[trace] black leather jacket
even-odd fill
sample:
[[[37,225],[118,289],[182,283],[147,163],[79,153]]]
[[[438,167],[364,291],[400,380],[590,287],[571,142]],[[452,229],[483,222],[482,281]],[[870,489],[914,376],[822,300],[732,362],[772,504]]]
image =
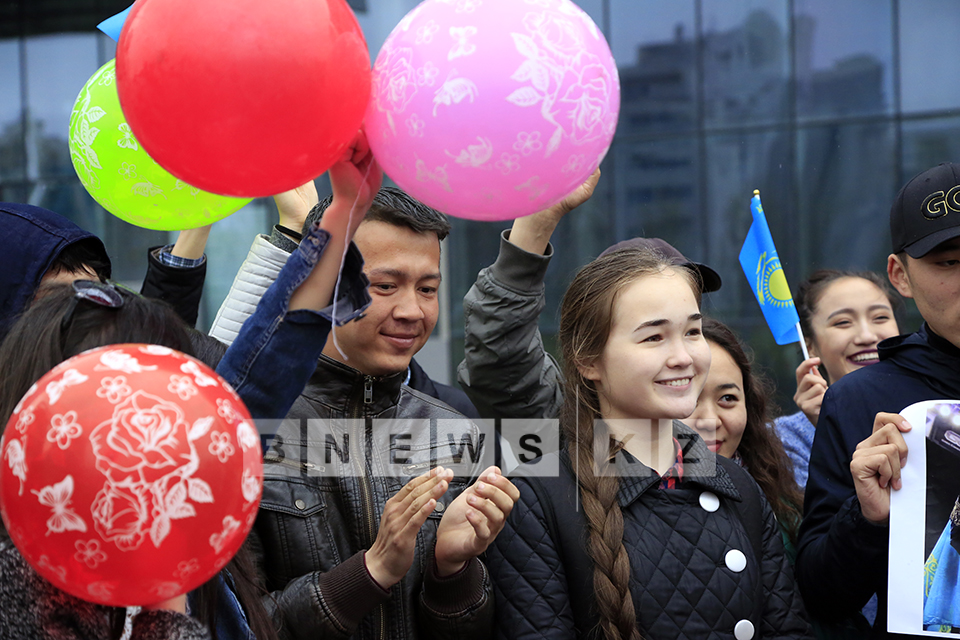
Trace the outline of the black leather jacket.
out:
[[[385,504],[408,480],[438,464],[450,467],[457,459],[443,432],[466,428],[474,438],[478,433],[477,426],[446,405],[402,384],[403,374],[374,379],[322,355],[316,371],[265,453],[263,498],[254,531],[262,550],[261,565],[272,597],[264,601],[280,628],[281,638],[459,638],[488,638],[492,635],[494,598],[485,566],[476,558],[453,577],[439,578],[434,571],[433,546],[443,510],[467,486],[468,478],[457,476],[418,535],[414,561],[405,578],[386,592],[370,578],[363,562],[363,552],[373,544]],[[386,424],[383,419],[404,420],[396,425]],[[471,478],[480,465],[469,464]]]

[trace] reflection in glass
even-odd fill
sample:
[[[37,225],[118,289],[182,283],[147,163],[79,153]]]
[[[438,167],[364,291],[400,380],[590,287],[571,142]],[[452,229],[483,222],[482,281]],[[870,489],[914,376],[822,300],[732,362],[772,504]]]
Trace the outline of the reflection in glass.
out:
[[[910,0],[909,9],[899,11],[901,94],[901,106],[904,112],[928,111],[957,109],[960,104],[960,51],[960,8],[955,0]]]
[[[891,0],[795,0],[795,64],[797,76],[797,109],[800,117],[821,117],[889,113],[893,107],[892,79],[893,63],[892,43],[893,33]]]
[[[696,128],[696,106],[697,84],[694,3],[690,0],[674,0],[668,3],[650,0],[611,0],[610,43],[619,68],[621,84],[621,109],[617,135],[622,136],[680,130],[690,130]]]
[[[788,92],[789,74],[789,45],[788,14],[786,0],[773,0],[762,3],[724,0],[706,0],[703,5],[703,22],[705,29],[703,40],[703,58],[705,117],[707,125],[752,124],[785,120],[789,114]]]
[[[699,204],[698,166],[695,138],[682,138],[677,140],[618,144],[614,151],[617,177],[615,187],[615,237],[617,241],[639,236],[663,238],[687,256],[700,256],[704,254],[703,248],[704,236]]]
[[[897,185],[897,189],[912,177],[923,171],[943,162],[960,162],[960,116],[949,118],[909,121],[903,123],[902,147],[903,151],[903,165]]]
[[[706,236],[709,240],[705,260],[724,278],[724,287],[711,297],[713,304],[729,312],[752,316],[757,304],[743,276],[738,257],[740,248],[752,221],[749,205],[754,189],[759,189],[768,223],[789,281],[794,274],[790,270],[797,253],[795,226],[796,218],[792,199],[793,183],[789,133],[785,130],[766,133],[709,136],[706,141]]]
[[[799,216],[808,239],[801,276],[819,267],[883,270],[890,250],[889,227],[889,210],[897,189],[894,124],[850,124],[803,128],[798,131],[798,178]]]
[[[98,67],[97,34],[61,34],[26,38],[25,48],[26,52],[28,125],[26,139],[28,177],[49,176],[74,176],[67,144],[70,115],[79,90]]]
[[[3,90],[0,94],[0,181],[23,179],[25,166],[23,139],[19,44],[19,40],[1,40],[0,45],[0,86]]]

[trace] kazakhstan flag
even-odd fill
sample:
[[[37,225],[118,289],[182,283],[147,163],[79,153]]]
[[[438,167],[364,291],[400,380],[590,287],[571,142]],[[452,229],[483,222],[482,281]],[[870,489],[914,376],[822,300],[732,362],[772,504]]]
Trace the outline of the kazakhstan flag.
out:
[[[741,265],[747,279],[750,283],[766,320],[778,345],[788,344],[799,341],[797,326],[799,319],[760,201],[759,191],[755,191],[751,201],[751,209],[753,221],[739,255]]]

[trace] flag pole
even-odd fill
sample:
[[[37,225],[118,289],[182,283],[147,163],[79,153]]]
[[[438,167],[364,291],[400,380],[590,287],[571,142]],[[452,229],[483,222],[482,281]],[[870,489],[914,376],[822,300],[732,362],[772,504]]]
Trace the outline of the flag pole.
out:
[[[810,358],[807,346],[805,341],[800,322],[798,321],[795,326],[797,331],[802,352],[805,361]]]

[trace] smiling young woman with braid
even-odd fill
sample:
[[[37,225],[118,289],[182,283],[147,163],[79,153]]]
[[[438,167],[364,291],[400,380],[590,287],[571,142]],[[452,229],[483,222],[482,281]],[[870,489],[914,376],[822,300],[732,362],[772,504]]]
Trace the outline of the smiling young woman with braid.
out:
[[[715,455],[693,430],[677,421],[693,413],[710,364],[710,350],[701,331],[700,286],[692,272],[646,250],[626,249],[603,256],[582,269],[568,289],[561,308],[560,339],[567,383],[561,425],[566,444],[559,454],[522,467],[516,483],[522,494],[487,559],[496,588],[500,638],[602,639],[621,640],[687,638],[807,638],[810,634],[773,513],[751,478],[736,464]],[[542,471],[553,463],[553,474]]]

